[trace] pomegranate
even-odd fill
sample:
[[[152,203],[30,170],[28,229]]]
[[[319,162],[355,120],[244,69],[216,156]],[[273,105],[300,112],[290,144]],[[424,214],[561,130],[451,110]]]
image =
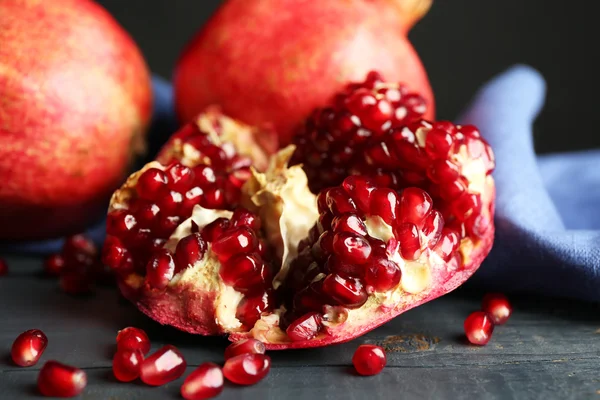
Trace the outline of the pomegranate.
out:
[[[381,372],[385,366],[387,361],[385,351],[381,347],[373,345],[360,345],[353,355],[352,362],[358,374],[366,376],[375,375]]]
[[[3,99],[0,106],[0,180],[11,184],[0,184],[0,239],[37,239],[73,233],[85,227],[100,215],[110,194],[124,178],[132,158],[143,150],[144,134],[151,115],[152,105],[150,75],[140,52],[131,38],[104,9],[93,0],[54,0],[50,1],[2,0],[0,4],[0,89]]]
[[[43,269],[44,267],[44,273],[49,276],[59,276],[63,270],[65,265],[65,260],[62,254],[53,254],[48,256],[44,262]]]
[[[325,2],[306,0],[265,0],[259,1],[227,0],[187,46],[176,67],[175,82],[176,109],[181,119],[186,122],[212,103],[222,105],[224,112],[249,124],[261,126],[269,124],[275,127],[281,145],[289,144],[296,126],[315,108],[323,106],[346,82],[361,79],[375,67],[394,81],[410,82],[417,91],[423,94],[429,107],[426,118],[434,116],[433,97],[426,73],[415,51],[407,38],[408,31],[429,9],[432,0],[333,0]]]
[[[230,340],[257,339],[268,349],[314,347],[344,342],[368,332],[405,311],[451,291],[472,275],[489,251],[493,240],[494,182],[490,174],[493,163],[492,152],[473,127],[463,127],[444,122],[415,121],[401,128],[391,123],[367,140],[370,148],[383,148],[385,143],[403,148],[403,156],[391,154],[386,157],[355,157],[356,168],[348,164],[345,178],[313,194],[309,189],[310,182],[301,164],[289,166],[290,159],[301,151],[290,145],[273,156],[265,168],[266,153],[258,146],[248,146],[250,135],[234,135],[235,128],[247,132],[252,130],[212,111],[213,122],[207,125],[205,113],[176,133],[153,161],[134,174],[113,194],[108,216],[104,259],[116,273],[121,293],[147,315],[159,322],[196,334],[229,334]],[[432,157],[424,150],[431,132],[445,131],[452,140],[445,157],[459,171],[457,176],[432,179],[419,168]],[[448,197],[444,186],[451,179],[465,185],[461,198]],[[321,148],[326,162],[337,153]],[[469,147],[484,150],[469,154]],[[413,138],[404,142],[397,136]]]
[[[171,345],[166,345],[152,354],[142,361],[140,368],[140,378],[145,384],[153,386],[160,386],[177,379],[184,374],[187,364],[183,356],[178,349]]]
[[[223,375],[230,381],[239,385],[251,385],[255,384],[264,378],[268,373],[270,371],[271,361],[269,356],[262,354],[243,354],[228,359],[225,363],[223,369]]]
[[[23,367],[28,367],[36,364],[45,350],[48,342],[46,335],[40,329],[33,329],[24,332],[19,335],[13,343],[11,350],[11,356],[14,363]]]
[[[145,355],[149,352],[151,347],[151,343],[149,338],[145,332],[141,329],[133,327],[128,327],[119,331],[116,339],[118,351],[127,350],[140,350],[143,355]]]
[[[226,360],[235,356],[243,354],[265,354],[266,349],[263,343],[255,339],[249,338],[251,339],[246,339],[233,343],[226,348],[224,356]]]
[[[73,397],[78,395],[83,391],[87,384],[87,375],[83,370],[54,361],[47,361],[40,371],[38,377],[38,388],[41,394],[47,397]]]
[[[497,293],[489,293],[484,296],[482,303],[482,310],[488,313],[495,325],[501,325],[505,323],[512,314],[512,307],[510,303],[507,298],[503,294]]]
[[[468,341],[473,344],[480,345],[486,345],[491,338],[494,328],[494,324],[492,318],[488,313],[482,311],[478,311],[470,314],[464,322],[464,328]]]
[[[116,379],[122,382],[129,382],[138,378],[140,374],[140,367],[144,358],[143,351],[131,349],[125,349],[123,350],[118,350],[113,359],[113,373]]]
[[[3,276],[7,274],[8,272],[9,271],[7,262],[3,259],[0,258],[0,276]]]
[[[220,367],[213,363],[207,362],[202,364],[186,378],[181,388],[181,394],[184,399],[189,400],[200,400],[215,397],[222,392],[224,383],[223,373]]]

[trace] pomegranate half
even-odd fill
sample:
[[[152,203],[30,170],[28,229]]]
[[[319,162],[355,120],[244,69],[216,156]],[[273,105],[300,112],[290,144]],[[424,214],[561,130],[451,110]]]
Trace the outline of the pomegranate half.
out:
[[[261,340],[268,349],[314,347],[343,342],[368,332],[403,312],[455,289],[473,274],[492,247],[495,186],[491,174],[494,164],[492,151],[474,127],[402,117],[372,103],[384,99],[387,93],[372,94],[367,80],[341,93],[335,113],[316,111],[306,128],[299,130],[295,142],[267,159],[267,152],[252,140],[264,133],[209,109],[174,135],[155,160],[132,175],[112,197],[107,224],[108,237],[103,250],[104,261],[117,272],[119,286],[123,294],[154,320],[196,334],[228,334],[232,341],[250,338]],[[305,168],[311,177],[317,177],[312,160],[316,153],[324,163],[335,163],[346,168],[320,188],[322,181],[309,182]],[[359,149],[345,164],[327,157],[338,157],[343,146]],[[335,132],[330,122],[349,116],[354,128]],[[459,182],[462,191],[447,188]],[[400,102],[391,105],[391,109],[403,107]],[[377,91],[384,81],[377,77]]]

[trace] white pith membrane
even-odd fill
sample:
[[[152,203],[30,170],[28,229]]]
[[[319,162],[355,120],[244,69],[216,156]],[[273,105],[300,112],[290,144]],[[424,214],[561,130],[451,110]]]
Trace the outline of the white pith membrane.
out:
[[[397,247],[388,255],[402,270],[401,282],[389,291],[372,293],[365,304],[353,310],[340,306],[326,307],[323,323],[324,329],[311,342],[326,342],[328,336],[349,340],[352,336],[342,332],[365,332],[361,327],[376,326],[394,315],[455,288],[477,268],[477,261],[461,281],[449,283],[454,273],[471,265],[471,255],[475,252],[486,254],[478,254],[478,262],[488,253],[492,238],[487,237],[485,241],[462,238],[459,249],[460,261],[456,257],[445,263],[436,252],[426,248],[417,260],[403,260]],[[258,215],[261,219],[264,238],[273,248],[280,268],[272,281],[276,290],[284,283],[291,262],[298,255],[298,243],[306,237],[318,218],[316,198],[308,189],[307,179],[301,165],[288,167],[287,163],[295,148],[291,146],[280,151],[271,158],[264,174],[253,169],[251,178],[244,184],[241,205]],[[208,242],[208,249],[202,260],[176,274],[165,289],[169,292],[192,291],[199,293],[214,293],[212,309],[204,307],[203,312],[214,313],[214,321],[219,330],[211,333],[237,333],[237,337],[253,337],[271,345],[291,343],[285,332],[279,326],[280,318],[286,311],[284,305],[264,315],[249,329],[243,326],[236,316],[237,307],[245,296],[223,282],[219,274],[220,263]],[[480,194],[483,206],[481,214],[493,220],[494,183],[492,177],[487,175],[482,160],[470,160],[465,146],[452,156],[452,161],[462,166],[462,175],[469,180],[469,192]],[[210,210],[196,205],[191,216],[182,222],[163,246],[173,252],[179,240],[192,233],[192,220],[200,229],[219,218],[231,218],[232,212],[225,210]],[[109,211],[127,207],[130,200],[135,194],[135,186],[140,175],[149,168],[168,169],[158,162],[152,162],[130,176],[122,188],[113,194]],[[160,154],[166,159],[176,158],[183,164],[191,167],[201,163],[210,164],[210,160],[202,158],[192,146],[175,141]],[[369,235],[387,242],[393,236],[392,228],[377,216],[367,216],[366,223]],[[136,273],[121,278],[127,286],[148,296],[156,296],[156,292],[144,291],[144,277]],[[210,135],[213,142],[233,152],[237,146],[223,142],[221,131]],[[416,135],[418,143],[423,148],[429,127],[417,129]],[[198,125],[203,124],[204,130],[209,130],[216,125],[212,119],[198,118]],[[246,154],[259,155],[259,161],[264,154],[251,148]],[[325,278],[325,274],[319,274],[312,282]],[[381,319],[373,324],[375,314]],[[182,305],[168,304],[174,309]],[[161,310],[169,314],[170,310]]]

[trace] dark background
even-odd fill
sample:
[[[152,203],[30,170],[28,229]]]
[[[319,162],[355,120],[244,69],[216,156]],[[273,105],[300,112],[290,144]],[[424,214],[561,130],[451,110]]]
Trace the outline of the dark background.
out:
[[[481,83],[515,63],[526,63],[538,69],[548,81],[548,95],[545,109],[535,125],[536,150],[541,153],[588,148],[600,148],[600,135],[596,133],[600,123],[600,115],[597,111],[600,95],[598,47],[593,38],[599,22],[593,8],[594,1],[514,0],[435,0],[429,14],[412,30],[410,37],[427,68],[437,101],[439,119],[453,119],[467,103]],[[99,0],[135,38],[147,59],[152,71],[169,79],[177,58],[184,45],[218,7],[220,0]]]

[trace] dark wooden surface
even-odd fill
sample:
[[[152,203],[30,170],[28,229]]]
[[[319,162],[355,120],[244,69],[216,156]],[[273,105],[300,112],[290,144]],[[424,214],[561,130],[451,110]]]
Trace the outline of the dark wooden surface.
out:
[[[553,299],[513,297],[515,312],[507,325],[497,328],[490,343],[484,347],[466,345],[462,332],[463,319],[478,307],[482,293],[458,291],[405,314],[384,326],[352,342],[328,348],[271,353],[274,367],[266,379],[255,386],[244,388],[227,385],[220,399],[368,399],[600,399],[600,309],[598,305]],[[227,342],[224,338],[210,338],[188,335],[157,324],[142,316],[130,305],[119,301],[114,289],[106,288],[89,297],[76,299],[60,292],[55,280],[40,277],[41,261],[33,258],[8,258],[12,273],[0,280],[0,400],[38,398],[35,386],[38,371],[44,361],[54,359],[86,369],[90,382],[81,399],[177,399],[182,379],[158,388],[145,387],[140,383],[119,383],[112,377],[111,364],[116,331],[130,325],[141,327],[149,333],[155,349],[168,342],[179,347],[188,361],[189,371],[204,361],[222,362],[222,354]],[[49,339],[49,345],[39,365],[26,369],[13,366],[7,358],[12,342],[20,332],[33,328],[43,329]],[[361,343],[383,343],[388,349],[388,365],[380,375],[368,378],[355,376],[350,368],[353,351]]]

